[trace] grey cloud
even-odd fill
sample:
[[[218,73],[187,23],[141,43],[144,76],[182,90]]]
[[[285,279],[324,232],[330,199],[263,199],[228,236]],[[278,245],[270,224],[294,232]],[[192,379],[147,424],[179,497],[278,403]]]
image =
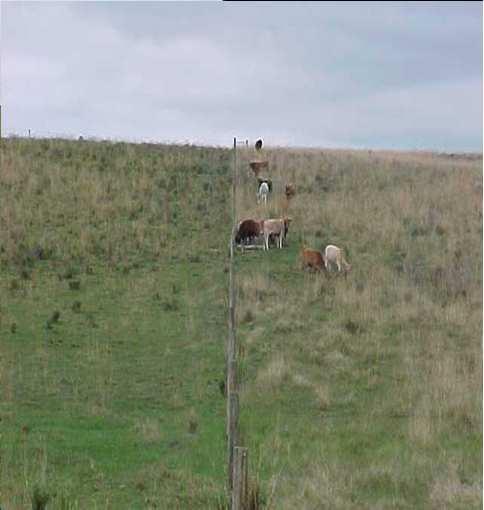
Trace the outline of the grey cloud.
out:
[[[6,129],[23,132],[30,126],[40,133],[63,132],[132,139],[189,140],[223,145],[235,134],[262,136],[277,143],[384,146],[482,150],[482,6],[476,3],[425,3],[348,3],[197,2],[115,2],[40,3],[4,3],[2,21],[2,89]]]

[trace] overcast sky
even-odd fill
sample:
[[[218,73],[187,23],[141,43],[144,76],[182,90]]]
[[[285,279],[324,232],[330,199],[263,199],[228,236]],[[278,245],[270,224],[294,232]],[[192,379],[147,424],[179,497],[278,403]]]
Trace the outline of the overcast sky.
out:
[[[41,136],[78,136],[117,139],[230,145],[234,136],[253,141],[261,136],[267,145],[482,151],[483,97],[482,2],[384,2],[380,3],[300,2],[5,2],[1,4],[1,96],[4,133]]]

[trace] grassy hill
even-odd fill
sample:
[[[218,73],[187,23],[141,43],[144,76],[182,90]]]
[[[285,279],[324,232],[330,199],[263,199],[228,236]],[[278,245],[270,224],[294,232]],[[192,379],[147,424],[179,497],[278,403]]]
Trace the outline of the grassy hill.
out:
[[[264,149],[275,188],[267,209],[256,206],[256,182],[247,171],[251,150],[239,151],[237,218],[279,216],[285,210],[293,218],[285,250],[238,252],[236,262],[242,387],[241,422],[243,441],[249,447],[251,483],[259,484],[262,506],[275,509],[481,508],[482,495],[482,157],[383,152],[273,149]],[[51,508],[219,508],[223,501],[225,478],[225,401],[219,387],[223,377],[227,314],[227,274],[232,153],[226,149],[80,141],[11,139],[2,141],[0,175],[0,503],[6,509],[27,508],[48,498]],[[297,261],[302,243],[318,249],[331,242],[344,248],[353,269],[347,279],[303,273]],[[285,182],[295,182],[297,194],[288,207],[281,198]]]

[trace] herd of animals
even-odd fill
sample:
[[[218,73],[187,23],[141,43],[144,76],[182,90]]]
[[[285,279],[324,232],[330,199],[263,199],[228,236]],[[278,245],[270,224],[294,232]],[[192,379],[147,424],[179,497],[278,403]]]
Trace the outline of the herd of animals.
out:
[[[264,251],[269,250],[271,244],[275,243],[278,248],[282,249],[286,240],[292,218],[286,217],[274,219],[257,219],[249,218],[240,220],[235,231],[234,240],[236,245],[246,247],[262,239]],[[351,270],[351,266],[346,260],[342,249],[331,244],[326,246],[323,252],[303,246],[300,252],[301,264],[303,269],[330,272],[335,266],[339,274],[342,272],[346,275]],[[272,181],[259,175],[260,171],[268,168],[268,161],[256,161],[249,164],[258,182],[257,203],[266,205],[269,195],[272,191]],[[295,195],[295,186],[290,183],[285,185],[285,195],[288,204]],[[259,139],[256,143],[256,150],[260,150],[263,142]]]

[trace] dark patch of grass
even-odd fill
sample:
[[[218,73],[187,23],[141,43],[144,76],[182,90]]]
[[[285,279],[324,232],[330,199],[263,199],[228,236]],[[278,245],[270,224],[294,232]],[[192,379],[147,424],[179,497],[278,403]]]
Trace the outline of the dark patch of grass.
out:
[[[346,331],[353,335],[361,334],[364,330],[363,326],[357,322],[356,322],[351,319],[347,319],[344,324],[344,327]]]
[[[70,281],[69,282],[69,289],[72,290],[79,290],[80,288],[80,283],[82,283],[78,280],[72,280]]]
[[[172,298],[166,300],[162,302],[161,306],[164,311],[172,312],[177,311],[180,309],[180,303],[176,298],[172,297]]]
[[[46,510],[48,502],[50,501],[52,496],[46,488],[38,485],[35,485],[32,491],[31,501],[32,505],[32,510]]]
[[[73,312],[78,313],[81,311],[81,305],[82,305],[81,301],[74,301],[71,308]]]
[[[52,313],[52,314],[46,322],[46,327],[50,330],[53,326],[55,324],[59,321],[60,317],[60,312],[57,310]]]
[[[255,314],[254,313],[251,309],[247,309],[249,310],[246,310],[242,318],[242,323],[250,323],[254,322],[255,318]]]

